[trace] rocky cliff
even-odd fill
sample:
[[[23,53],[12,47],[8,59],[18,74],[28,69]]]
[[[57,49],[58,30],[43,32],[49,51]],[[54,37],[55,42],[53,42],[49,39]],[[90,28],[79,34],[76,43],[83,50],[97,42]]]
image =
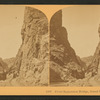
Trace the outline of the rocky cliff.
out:
[[[43,85],[47,85],[48,83],[48,62],[49,58],[48,53],[49,53],[48,46],[49,41],[48,28],[48,21],[45,15],[40,11],[36,9],[28,7],[25,8],[24,20],[21,32],[22,38],[22,43],[17,55],[15,61],[11,70],[9,73],[11,75],[12,72],[13,78],[15,80],[21,84],[25,86]]]
[[[85,75],[84,71],[85,63],[81,61],[81,59],[80,58],[76,56],[76,54],[74,50],[71,46],[68,40],[68,34],[66,28],[65,29],[62,25],[62,12],[61,10],[56,13],[55,13],[51,19],[50,24],[50,82],[57,82],[68,81],[75,78],[76,79],[81,79],[85,77],[84,75]]]

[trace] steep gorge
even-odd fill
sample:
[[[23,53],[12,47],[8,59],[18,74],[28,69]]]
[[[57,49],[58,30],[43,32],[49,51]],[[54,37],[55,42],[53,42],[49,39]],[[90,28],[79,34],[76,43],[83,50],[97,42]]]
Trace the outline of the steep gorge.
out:
[[[11,60],[9,59],[7,60],[6,58],[5,62],[10,63],[8,67],[6,63],[3,63],[4,66],[7,66],[3,69],[1,68],[1,70],[5,70],[4,69],[9,70],[7,69],[9,66],[10,70],[7,74],[7,81],[5,81],[5,83],[0,84],[0,86],[47,86],[50,79],[50,83],[57,83],[61,82],[63,85],[68,86],[91,86],[91,81],[93,84],[94,78],[99,80],[100,72],[100,42],[93,57],[92,58],[92,64],[91,61],[91,56],[90,58],[84,58],[82,61],[76,54],[74,50],[71,46],[68,39],[68,34],[66,28],[62,26],[62,10],[61,10],[54,14],[50,21],[50,27],[48,25],[48,20],[44,14],[40,11],[36,9],[28,7],[25,8],[24,19],[23,24],[21,32],[22,39],[22,43],[16,56],[17,57]],[[88,60],[88,63],[85,64],[85,62],[83,62]],[[48,26],[51,29],[49,30],[48,31]],[[6,79],[6,75],[4,78]],[[50,31],[50,36],[49,34]],[[50,78],[49,76],[50,73]]]
[[[25,9],[24,20],[21,32],[22,38],[22,43],[17,55],[14,63],[13,66],[10,71],[8,76],[12,76],[12,80],[14,80],[24,86],[44,85],[48,85],[48,62],[49,58],[48,53],[49,53],[48,46],[49,41],[48,28],[48,21],[45,15],[40,11],[36,9],[30,7],[26,7]]]
[[[50,24],[50,80],[51,84],[53,82],[57,83],[55,82],[60,82],[69,81],[75,79],[83,79],[85,76],[85,69],[86,65],[85,64],[80,58],[76,56],[76,54],[74,50],[71,46],[68,40],[68,34],[66,28],[62,26],[62,12],[61,10],[56,13],[55,13],[51,19]]]

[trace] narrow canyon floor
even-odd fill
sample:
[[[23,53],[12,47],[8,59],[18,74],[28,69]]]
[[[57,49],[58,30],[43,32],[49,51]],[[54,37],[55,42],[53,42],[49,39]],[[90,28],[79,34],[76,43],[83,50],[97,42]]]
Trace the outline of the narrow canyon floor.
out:
[[[55,83],[51,83],[50,87],[51,86],[61,86],[74,87],[99,87],[100,85],[100,75],[96,75],[96,76],[89,78],[79,79],[75,81],[71,82],[72,81],[68,82],[60,82],[56,83],[55,81]]]

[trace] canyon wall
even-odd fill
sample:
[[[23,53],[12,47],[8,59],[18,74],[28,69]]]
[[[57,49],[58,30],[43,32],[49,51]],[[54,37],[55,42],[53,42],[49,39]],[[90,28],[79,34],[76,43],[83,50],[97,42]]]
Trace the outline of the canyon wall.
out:
[[[45,15],[40,11],[36,9],[28,7],[25,8],[24,20],[21,32],[22,38],[22,42],[21,47],[20,47],[14,63],[13,66],[10,71],[9,74],[13,74],[13,79],[16,79],[16,83],[17,81],[21,84],[26,86],[43,85],[48,85],[48,67],[49,55],[48,57],[49,51],[49,47],[48,43],[49,43],[48,24],[48,21]]]
[[[61,10],[56,13],[55,13],[51,19],[50,24],[50,82],[57,82],[68,81],[72,79],[81,79],[85,77],[84,68],[86,66],[84,62],[82,62],[80,58],[76,56],[76,54],[74,50],[71,46],[68,40],[68,34],[66,28],[62,26],[62,12]]]

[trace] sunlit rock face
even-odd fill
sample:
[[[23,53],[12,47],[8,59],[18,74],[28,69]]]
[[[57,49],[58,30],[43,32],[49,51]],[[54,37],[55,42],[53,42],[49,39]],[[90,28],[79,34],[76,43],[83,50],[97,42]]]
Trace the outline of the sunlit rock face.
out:
[[[49,43],[48,24],[48,21],[45,15],[40,11],[36,9],[28,7],[25,8],[24,20],[21,32],[22,38],[22,43],[15,60],[15,62],[10,72],[11,73],[13,73],[13,78],[16,78],[16,82],[17,81],[23,85],[27,86],[36,85],[48,85],[48,71],[49,51],[49,47],[48,43]]]
[[[68,81],[74,78],[79,79],[80,79],[84,78],[84,71],[85,63],[82,62],[80,58],[76,56],[74,49],[70,46],[70,44],[68,40],[68,34],[66,28],[62,26],[62,12],[61,10],[56,13],[55,13],[51,19],[50,24],[50,82],[57,82]]]

